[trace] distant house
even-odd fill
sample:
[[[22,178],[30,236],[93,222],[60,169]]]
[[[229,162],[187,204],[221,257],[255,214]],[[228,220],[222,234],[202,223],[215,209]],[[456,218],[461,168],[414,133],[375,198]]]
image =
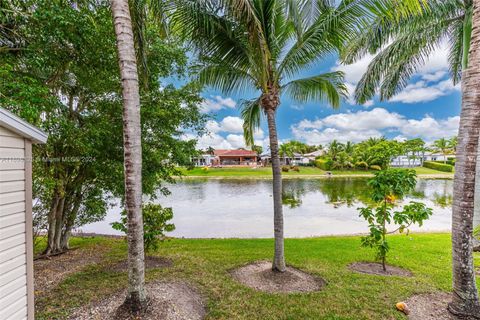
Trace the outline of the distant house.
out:
[[[326,151],[322,149],[309,153],[302,155],[310,161],[310,162],[314,162],[316,158],[322,156],[326,154]]]
[[[259,163],[259,157],[255,151],[240,149],[227,150],[225,149],[218,149],[214,150],[213,154],[203,154],[191,159],[195,166],[251,166],[256,167]]]
[[[211,165],[216,166],[257,166],[258,158],[259,158],[256,152],[251,150],[240,149],[228,150],[220,149],[216,149],[218,150],[214,150],[214,158],[212,161]]]
[[[446,155],[436,152],[426,152],[426,153],[418,155],[410,153],[408,154],[398,156],[393,158],[390,165],[393,167],[415,167],[422,166],[424,161],[445,161],[450,158],[454,158],[456,156],[450,154]]]
[[[280,164],[283,165],[303,165],[307,164],[311,162],[310,158],[306,157],[306,156],[299,153],[293,153],[292,156],[288,156],[280,157]],[[264,166],[272,164],[271,163],[271,155],[267,153],[260,155],[262,163]]]
[[[192,158],[192,161],[195,166],[210,166],[212,165],[212,161],[215,159],[215,156],[211,154],[202,154],[200,155]]]

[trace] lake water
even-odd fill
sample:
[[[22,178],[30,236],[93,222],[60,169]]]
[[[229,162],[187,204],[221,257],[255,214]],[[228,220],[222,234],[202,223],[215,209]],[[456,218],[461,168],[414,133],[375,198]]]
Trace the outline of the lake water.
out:
[[[256,180],[224,179],[218,180],[196,179],[186,179],[168,187],[172,194],[166,197],[160,196],[156,201],[164,206],[173,208],[176,228],[169,236],[193,238],[223,238],[227,237],[256,238],[273,237],[273,214],[271,180]],[[367,223],[358,216],[357,208],[367,205],[369,189],[365,178],[331,178],[329,179],[288,179],[283,182],[283,195],[286,237],[308,237],[315,236],[364,233],[368,232]],[[419,179],[416,190],[402,201],[422,201],[432,208],[435,214],[421,227],[411,227],[415,231],[448,231],[451,227],[451,208],[453,181],[440,179]],[[111,228],[110,223],[120,219],[120,207],[116,206],[109,211],[105,220],[82,227],[81,231],[107,234],[120,234]]]

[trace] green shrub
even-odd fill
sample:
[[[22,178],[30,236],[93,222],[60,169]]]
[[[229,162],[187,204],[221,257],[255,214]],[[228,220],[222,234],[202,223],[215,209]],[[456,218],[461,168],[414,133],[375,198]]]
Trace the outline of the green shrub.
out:
[[[315,163],[316,167],[321,168],[319,169],[325,170],[327,171],[332,169],[333,163],[334,162],[330,159],[328,159],[322,158],[324,159],[319,159],[315,160]]]
[[[439,163],[431,161],[425,161],[423,164],[424,167],[440,171],[445,172],[453,172],[454,167],[453,166],[449,164]]]
[[[379,165],[371,165],[369,168],[372,170],[379,171],[383,170],[382,169]]]
[[[287,166],[282,166],[281,170],[283,171],[281,172],[289,172],[290,168]]]
[[[360,161],[356,163],[355,162],[355,167],[358,167],[356,168],[367,170],[368,168],[368,163],[364,161]]]
[[[175,230],[175,225],[167,222],[173,218],[173,213],[172,208],[162,208],[162,205],[150,203],[142,206],[144,233],[144,247],[147,252],[157,250],[162,236],[163,238],[165,232],[170,232]],[[115,222],[111,223],[113,229],[126,233],[127,233],[127,219],[126,212],[125,210],[121,213],[122,217],[120,222]]]

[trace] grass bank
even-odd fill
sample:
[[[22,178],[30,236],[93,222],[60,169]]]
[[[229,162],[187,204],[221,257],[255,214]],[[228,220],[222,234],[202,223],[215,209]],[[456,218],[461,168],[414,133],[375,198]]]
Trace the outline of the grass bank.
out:
[[[220,178],[224,177],[233,178],[271,178],[272,174],[271,167],[247,168],[210,168],[206,169],[198,167],[189,170],[182,168],[181,169],[182,174],[186,177],[193,177]],[[315,167],[300,167],[298,172],[291,170],[288,172],[282,172],[282,176],[285,178],[303,178],[308,177],[317,178],[326,177],[326,171],[320,169]],[[446,178],[453,178],[453,173],[447,173],[423,167],[418,167],[414,169],[419,177]],[[335,177],[349,177],[372,176],[375,171],[355,170],[333,170],[331,174]]]
[[[183,279],[196,286],[205,297],[208,310],[207,319],[399,319],[406,318],[395,310],[394,304],[416,293],[451,290],[451,247],[449,234],[412,234],[408,236],[398,235],[390,237],[391,251],[389,255],[389,263],[409,270],[415,275],[410,278],[374,276],[354,273],[347,268],[348,264],[357,261],[371,261],[374,257],[372,250],[361,248],[359,237],[329,237],[286,240],[287,263],[325,279],[328,285],[321,291],[305,294],[273,294],[261,293],[241,285],[231,278],[229,271],[233,268],[258,260],[270,260],[272,256],[273,239],[174,239],[163,243],[156,255],[171,259],[173,263],[170,267],[147,271],[147,281],[162,279]],[[64,279],[55,289],[36,297],[36,319],[63,319],[75,308],[103,298],[125,287],[127,282],[127,272],[113,271],[112,265],[126,257],[126,244],[124,240],[97,237],[85,239],[74,239],[73,244],[81,251],[93,246],[105,246],[107,250],[102,262],[88,266]],[[476,264],[480,265],[480,257],[477,253]]]

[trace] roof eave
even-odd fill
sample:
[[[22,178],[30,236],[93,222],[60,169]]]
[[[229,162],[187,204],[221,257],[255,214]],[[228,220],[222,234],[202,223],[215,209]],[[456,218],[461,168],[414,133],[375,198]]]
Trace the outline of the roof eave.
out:
[[[30,139],[34,143],[39,144],[43,144],[47,142],[48,135],[36,127],[32,125],[10,112],[0,107],[0,125],[24,137]]]

